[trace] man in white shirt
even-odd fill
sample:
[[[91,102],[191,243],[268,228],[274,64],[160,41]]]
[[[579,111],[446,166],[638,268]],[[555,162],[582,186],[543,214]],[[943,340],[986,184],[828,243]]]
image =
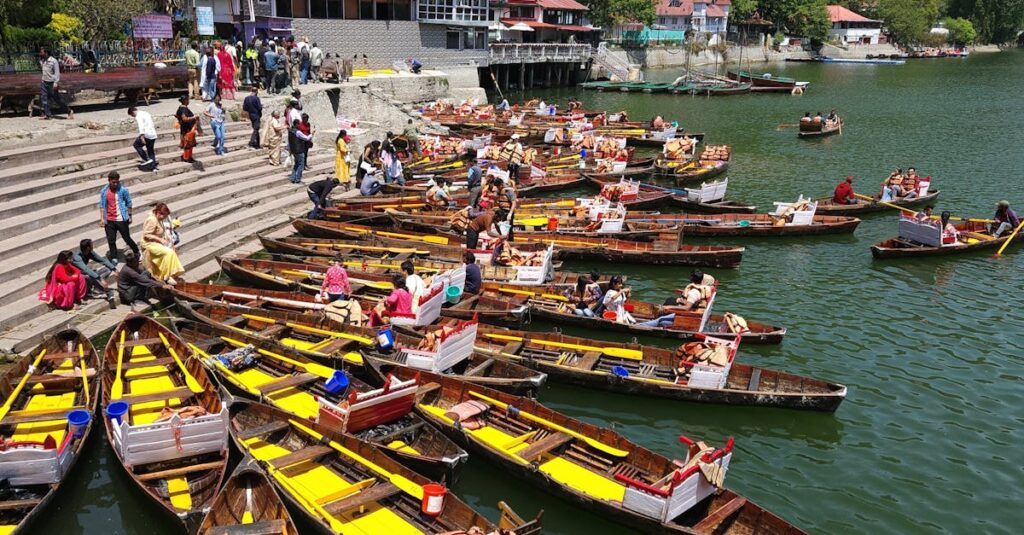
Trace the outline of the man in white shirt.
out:
[[[155,153],[155,143],[157,136],[154,123],[151,114],[145,111],[140,111],[133,106],[128,108],[128,114],[136,120],[139,134],[133,143],[133,147],[139,155],[142,161],[141,166],[152,165],[151,171],[157,170],[157,163]]]
[[[200,85],[202,89],[204,100],[212,101],[217,93],[217,82],[221,69],[221,65],[219,60],[215,54],[213,48],[207,47],[205,55],[200,59]]]

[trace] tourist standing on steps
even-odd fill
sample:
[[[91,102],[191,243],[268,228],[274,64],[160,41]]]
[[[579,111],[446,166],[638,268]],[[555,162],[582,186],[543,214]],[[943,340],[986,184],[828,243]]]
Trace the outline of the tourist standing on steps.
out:
[[[217,95],[205,111],[204,115],[210,119],[210,123],[214,136],[214,145],[215,154],[222,155],[226,153],[225,144],[225,112],[223,108],[220,95]]]
[[[221,70],[221,65],[219,60],[214,53],[213,48],[207,46],[205,54],[201,60],[200,65],[200,72],[201,78],[200,83],[203,93],[202,97],[204,101],[211,101],[217,93],[217,82],[219,78]]]
[[[262,114],[262,104],[258,94],[258,85],[253,85],[251,89],[251,94],[244,99],[242,109],[247,115],[251,123],[252,129],[251,137],[248,146],[254,149],[260,149],[260,129]]]
[[[315,131],[309,120],[309,114],[302,113],[300,119],[299,130],[309,138],[305,143],[305,148],[303,160],[304,164],[302,169],[307,170],[312,169],[308,162],[308,154],[309,150],[313,145],[313,141],[312,141]]]
[[[336,140],[335,174],[338,179],[345,187],[346,191],[353,188],[353,179],[350,174],[350,169],[348,159],[349,150],[348,143],[350,140],[345,130],[340,130]]]
[[[296,120],[292,124],[288,131],[288,142],[289,150],[294,161],[293,169],[289,179],[291,183],[296,184],[301,183],[302,174],[305,164],[305,152],[307,149],[307,143],[311,138],[301,131],[299,127],[300,121]]]
[[[264,87],[269,94],[277,94],[276,80],[278,56],[274,48],[270,48],[263,54],[263,61]]]
[[[192,42],[191,46],[184,54],[185,65],[187,69],[189,89],[189,96],[193,98],[201,98],[200,79],[200,67],[201,55],[198,50],[200,45],[196,42]]]
[[[149,171],[155,171],[158,166],[155,153],[155,143],[157,136],[153,120],[151,116],[148,112],[139,110],[133,106],[128,108],[128,114],[134,118],[137,124],[139,134],[133,144],[133,148],[137,151],[142,162],[140,165],[145,166],[151,165]]]
[[[218,49],[216,53],[219,64],[218,84],[217,82],[218,93],[223,99],[232,100],[236,99],[234,95],[236,86],[235,81],[236,64],[234,55],[227,50],[219,41],[216,45]]]
[[[68,119],[74,119],[74,112],[58,93],[58,86],[60,79],[60,66],[58,60],[50,55],[50,51],[46,48],[41,48],[39,55],[42,72],[40,98],[44,113],[42,120],[49,120],[53,118],[50,104],[51,100],[67,110],[68,114]]]
[[[412,158],[418,158],[420,154],[420,149],[418,135],[418,130],[414,124],[412,119],[409,119],[406,127],[403,132],[403,136],[407,142],[407,149]]]
[[[99,201],[100,219],[100,226],[104,229],[108,247],[107,258],[112,260],[117,258],[118,254],[116,239],[119,233],[125,243],[134,253],[139,254],[139,247],[130,236],[130,226],[132,219],[132,198],[127,188],[121,186],[119,172],[111,171],[108,176],[108,184],[101,188]]]
[[[179,98],[180,105],[175,114],[175,118],[179,124],[180,134],[180,146],[183,150],[182,157],[182,161],[189,163],[194,163],[195,161],[192,157],[193,149],[197,144],[197,140],[199,120],[188,107],[189,99],[186,95]]]
[[[310,50],[310,64],[312,72],[312,78],[314,82],[321,82],[321,77],[320,70],[324,60],[324,53],[318,46],[316,42],[314,42]]]
[[[267,148],[270,165],[277,166],[281,164],[280,158],[282,141],[285,133],[288,129],[281,117],[280,112],[275,110],[272,114],[271,118],[268,122],[263,138],[264,144],[263,146]]]

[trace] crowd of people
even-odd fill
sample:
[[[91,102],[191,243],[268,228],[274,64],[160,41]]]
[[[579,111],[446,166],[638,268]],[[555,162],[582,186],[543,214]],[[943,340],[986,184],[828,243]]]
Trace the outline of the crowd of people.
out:
[[[107,175],[107,183],[99,191],[99,223],[106,236],[108,250],[105,256],[98,254],[91,239],[82,239],[77,250],[61,251],[46,274],[43,288],[39,293],[39,299],[60,310],[75,310],[85,299],[105,299],[113,309],[119,299],[123,304],[133,306],[152,297],[151,289],[174,285],[185,272],[177,252],[182,240],[178,230],[182,222],[173,217],[166,203],[156,203],[144,222],[141,238],[137,244],[131,235],[130,227],[134,216],[132,196],[126,187],[121,184],[119,172],[113,171]],[[116,244],[119,235],[127,249],[123,254],[124,264],[119,267],[121,251]]]

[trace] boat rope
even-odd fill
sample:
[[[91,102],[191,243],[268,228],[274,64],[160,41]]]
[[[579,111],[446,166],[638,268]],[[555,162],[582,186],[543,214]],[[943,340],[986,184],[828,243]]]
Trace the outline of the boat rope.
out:
[[[172,431],[175,443],[175,446],[178,453],[183,453],[183,447],[181,441],[181,430],[182,422],[180,418],[176,418],[171,424]]]

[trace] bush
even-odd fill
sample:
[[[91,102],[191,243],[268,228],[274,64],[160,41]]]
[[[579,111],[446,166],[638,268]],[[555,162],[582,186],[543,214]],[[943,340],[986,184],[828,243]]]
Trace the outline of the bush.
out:
[[[59,36],[61,45],[79,44],[83,41],[82,34],[84,29],[84,25],[82,21],[76,17],[60,13],[52,13],[50,24],[45,27]]]
[[[60,38],[58,34],[47,28],[25,28],[13,26],[4,26],[2,31],[3,35],[3,41],[6,46],[12,49],[28,48],[33,49],[45,46],[51,46],[59,42]]]
[[[946,17],[944,20],[945,27],[949,30],[948,38],[950,43],[959,46],[964,46],[972,44],[977,37],[977,33],[971,21],[963,18],[958,18]]]
[[[785,35],[781,31],[777,31],[774,35],[772,41],[774,47],[780,46],[785,39]]]

